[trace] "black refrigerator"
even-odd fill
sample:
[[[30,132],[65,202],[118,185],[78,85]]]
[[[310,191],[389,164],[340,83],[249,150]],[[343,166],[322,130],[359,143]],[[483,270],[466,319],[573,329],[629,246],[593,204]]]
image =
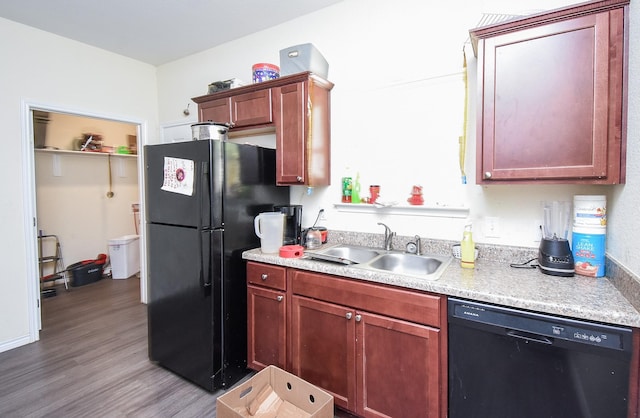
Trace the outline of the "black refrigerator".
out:
[[[229,387],[247,374],[246,363],[246,264],[242,257],[242,251],[261,246],[252,226],[255,216],[261,212],[272,211],[275,205],[289,204],[289,187],[275,186],[275,150],[255,146],[216,140],[203,140],[145,146],[148,272],[148,343],[150,360],[210,391]]]

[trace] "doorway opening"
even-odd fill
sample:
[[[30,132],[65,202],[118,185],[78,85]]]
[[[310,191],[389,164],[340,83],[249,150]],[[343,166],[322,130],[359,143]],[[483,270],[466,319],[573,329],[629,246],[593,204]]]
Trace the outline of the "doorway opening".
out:
[[[25,177],[29,183],[25,189],[25,219],[34,229],[28,238],[33,262],[28,268],[30,294],[34,301],[30,316],[30,342],[38,340],[42,322],[40,278],[42,271],[38,236],[55,234],[59,241],[65,266],[109,254],[109,241],[132,235],[139,235],[139,245],[143,248],[144,235],[140,208],[143,194],[142,175],[142,164],[139,150],[145,141],[144,123],[126,118],[60,109],[54,106],[26,104],[24,108],[24,129],[26,169]],[[140,300],[146,303],[146,289],[144,252],[140,251]],[[62,280],[50,283],[61,291],[66,291]]]

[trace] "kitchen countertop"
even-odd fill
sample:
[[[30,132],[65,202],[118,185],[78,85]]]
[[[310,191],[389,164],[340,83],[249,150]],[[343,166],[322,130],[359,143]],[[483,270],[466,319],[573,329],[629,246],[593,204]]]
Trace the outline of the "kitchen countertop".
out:
[[[508,263],[478,259],[473,270],[461,268],[458,260],[453,259],[440,278],[436,280],[427,280],[390,273],[360,269],[347,265],[303,258],[283,258],[275,254],[263,254],[259,248],[243,252],[243,259],[379,283],[458,297],[539,312],[611,324],[640,327],[640,314],[606,277],[595,278],[576,275],[572,277],[559,277],[543,274],[537,269],[511,268]],[[337,245],[333,243],[325,246]]]

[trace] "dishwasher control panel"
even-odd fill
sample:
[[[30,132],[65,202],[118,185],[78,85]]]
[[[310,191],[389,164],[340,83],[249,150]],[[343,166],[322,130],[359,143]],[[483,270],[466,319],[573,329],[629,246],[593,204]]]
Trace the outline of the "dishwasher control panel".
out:
[[[508,336],[545,344],[556,344],[563,341],[628,352],[632,350],[632,332],[630,328],[595,323],[574,319],[553,316],[540,313],[523,311],[512,308],[453,298],[449,298],[448,307],[449,320],[462,324],[466,321],[476,324],[480,327],[492,328],[494,332],[503,332]]]

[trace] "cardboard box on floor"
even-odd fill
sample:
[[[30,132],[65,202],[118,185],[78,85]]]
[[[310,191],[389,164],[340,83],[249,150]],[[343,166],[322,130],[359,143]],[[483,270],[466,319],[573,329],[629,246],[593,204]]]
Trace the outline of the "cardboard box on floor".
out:
[[[269,366],[248,380],[218,397],[216,403],[216,418],[235,418],[239,417],[248,418],[299,418],[303,417],[318,418],[334,418],[334,399],[330,394],[296,376],[274,366]]]

